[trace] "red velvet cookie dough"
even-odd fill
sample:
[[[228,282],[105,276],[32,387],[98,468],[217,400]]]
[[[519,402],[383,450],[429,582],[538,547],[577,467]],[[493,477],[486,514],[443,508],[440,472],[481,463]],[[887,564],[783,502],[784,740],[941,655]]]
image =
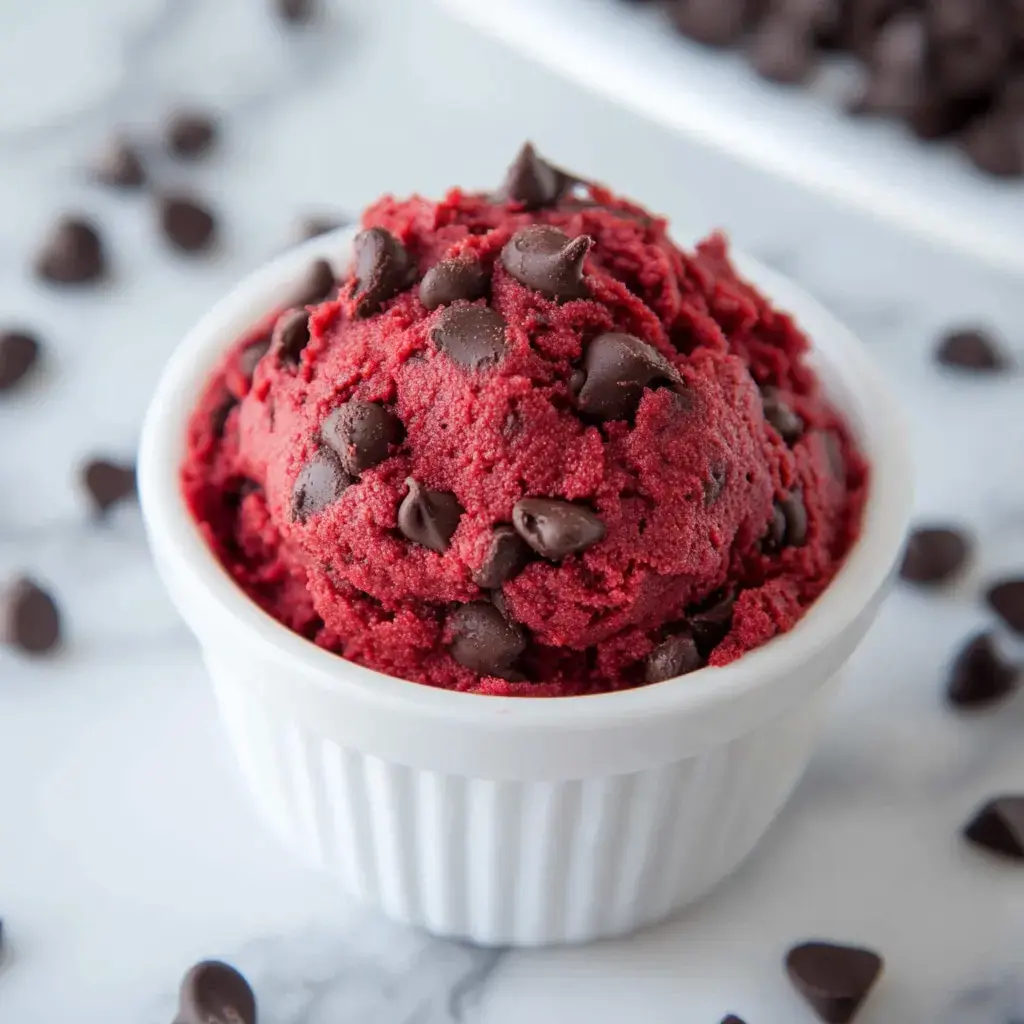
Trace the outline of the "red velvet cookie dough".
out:
[[[831,580],[859,531],[867,469],[806,361],[807,341],[793,322],[736,275],[720,235],[685,253],[669,239],[665,222],[597,185],[580,182],[524,149],[497,197],[452,190],[442,201],[382,199],[366,211],[352,266],[333,296],[304,312],[287,311],[260,326],[225,357],[193,412],[182,479],[185,496],[212,549],[241,587],[274,618],[332,652],[384,673],[428,685],[493,694],[567,697],[657,682],[708,664],[725,665],[794,625]]]

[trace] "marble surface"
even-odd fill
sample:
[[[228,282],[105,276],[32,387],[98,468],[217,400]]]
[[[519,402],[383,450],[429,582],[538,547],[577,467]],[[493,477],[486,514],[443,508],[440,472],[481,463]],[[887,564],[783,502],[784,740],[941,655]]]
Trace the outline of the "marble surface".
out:
[[[70,642],[58,658],[32,663],[0,650],[0,904],[8,945],[0,970],[0,1020],[31,1024],[60,1020],[170,1022],[179,975],[200,956],[231,958],[253,978],[267,1024],[352,1024],[712,1022],[731,1010],[753,1024],[795,1024],[812,1018],[785,983],[779,960],[790,941],[817,936],[868,943],[885,953],[889,969],[859,1020],[864,1023],[1017,1024],[1024,1019],[1024,875],[964,847],[956,831],[978,802],[995,791],[1024,788],[1024,699],[973,718],[954,717],[940,702],[943,665],[963,636],[986,621],[977,592],[997,570],[1024,567],[1021,377],[968,383],[937,372],[928,359],[935,332],[954,321],[991,321],[1024,362],[1024,293],[1018,283],[906,238],[864,218],[723,161],[576,90],[411,0],[336,4],[315,31],[280,31],[258,0],[111,0],[74,6],[61,0],[0,1],[0,321],[35,326],[49,343],[46,365],[31,387],[0,402],[0,577],[26,568],[53,586],[65,610]],[[149,562],[137,510],[125,507],[106,524],[91,523],[75,478],[80,459],[95,452],[129,456],[158,370],[181,333],[230,283],[293,240],[295,217],[308,212],[356,210],[382,190],[438,192],[451,181],[488,186],[526,135],[559,161],[608,180],[686,225],[727,227],[744,247],[795,277],[863,335],[905,396],[919,470],[919,514],[969,523],[979,540],[976,562],[959,587],[937,598],[896,591],[853,665],[810,772],[761,848],[730,882],[682,918],[633,938],[587,948],[498,954],[451,945],[405,931],[348,902],[323,878],[294,863],[256,823],[224,745],[196,648],[162,592]],[[80,168],[112,127],[127,126],[150,140],[163,113],[182,100],[211,106],[225,115],[221,151],[197,166],[173,165],[151,150],[156,181],[201,192],[223,215],[223,244],[215,258],[175,258],[160,241],[147,197],[109,194],[90,184]],[[48,223],[67,208],[94,213],[108,235],[115,274],[105,287],[68,294],[40,287],[25,268]]]

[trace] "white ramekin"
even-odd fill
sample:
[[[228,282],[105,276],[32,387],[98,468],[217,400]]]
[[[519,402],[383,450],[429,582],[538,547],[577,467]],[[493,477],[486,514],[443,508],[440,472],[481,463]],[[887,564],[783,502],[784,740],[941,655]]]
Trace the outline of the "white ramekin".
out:
[[[630,691],[568,699],[515,699],[452,693],[380,675],[323,651],[269,618],[238,589],[207,548],[182,499],[178,475],[185,448],[186,422],[202,384],[223,351],[261,317],[287,299],[312,257],[326,256],[340,271],[350,255],[351,231],[314,238],[246,279],[187,335],[166,367],[145,422],[139,464],[141,499],[156,563],[174,602],[200,642],[231,746],[263,816],[295,851],[336,874],[346,888],[394,917],[437,933],[487,944],[534,945],[585,941],[626,932],[665,917],[710,890],[751,851],[784,803],[806,765],[832,682],[875,616],[902,541],[909,513],[911,476],[903,418],[860,342],[792,284],[744,258],[742,271],[796,318],[815,343],[815,363],[834,402],[842,409],[872,466],[871,492],[861,538],[832,585],[794,630],[726,667]]]

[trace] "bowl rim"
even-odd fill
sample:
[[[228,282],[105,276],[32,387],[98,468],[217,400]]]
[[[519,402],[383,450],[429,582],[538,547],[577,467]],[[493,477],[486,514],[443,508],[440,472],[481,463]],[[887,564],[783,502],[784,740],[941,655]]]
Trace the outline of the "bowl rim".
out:
[[[860,534],[833,581],[793,628],[724,667],[706,668],[683,677],[631,689],[576,697],[504,697],[446,690],[385,675],[320,648],[278,622],[248,597],[216,559],[186,505],[179,480],[188,420],[200,388],[225,350],[274,308],[284,305],[312,259],[327,258],[337,267],[348,261],[355,226],[329,232],[291,249],[245,277],[186,334],[166,363],[145,417],[138,457],[140,503],[158,566],[169,568],[195,592],[203,591],[219,618],[218,624],[263,656],[303,669],[304,676],[331,693],[381,713],[396,707],[427,719],[486,724],[491,729],[590,730],[606,724],[645,721],[742,699],[806,664],[837,640],[868,606],[890,576],[906,532],[913,496],[908,434],[897,400],[861,341],[796,284],[735,250],[730,255],[740,274],[790,314],[811,340],[813,358],[830,398],[847,421],[872,470]]]

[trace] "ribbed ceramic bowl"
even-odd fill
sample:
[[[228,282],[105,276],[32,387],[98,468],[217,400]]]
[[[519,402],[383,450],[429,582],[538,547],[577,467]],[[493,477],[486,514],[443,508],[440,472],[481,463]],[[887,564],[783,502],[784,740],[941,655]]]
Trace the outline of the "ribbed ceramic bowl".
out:
[[[327,256],[340,271],[349,259],[351,232],[337,232],[311,241],[250,276],[188,333],[166,367],[145,422],[139,465],[142,505],[158,569],[177,607],[199,640],[216,692],[226,736],[261,814],[293,849],[337,876],[341,885],[392,916],[438,933],[486,944],[533,945],[578,942],[624,933],[667,916],[705,893],[733,870],[762,837],[806,766],[832,682],[874,618],[901,546],[909,512],[911,476],[903,422],[888,390],[858,340],[793,285],[744,258],[741,270],[798,321],[815,342],[814,363],[873,466],[862,536],[835,580],[796,628],[729,666],[638,689],[581,698],[519,700],[449,692],[384,676],[329,654],[283,627],[252,603],[213,557],[189,513],[178,485],[188,417],[208,373],[228,347],[271,309],[285,303],[312,257]]]

